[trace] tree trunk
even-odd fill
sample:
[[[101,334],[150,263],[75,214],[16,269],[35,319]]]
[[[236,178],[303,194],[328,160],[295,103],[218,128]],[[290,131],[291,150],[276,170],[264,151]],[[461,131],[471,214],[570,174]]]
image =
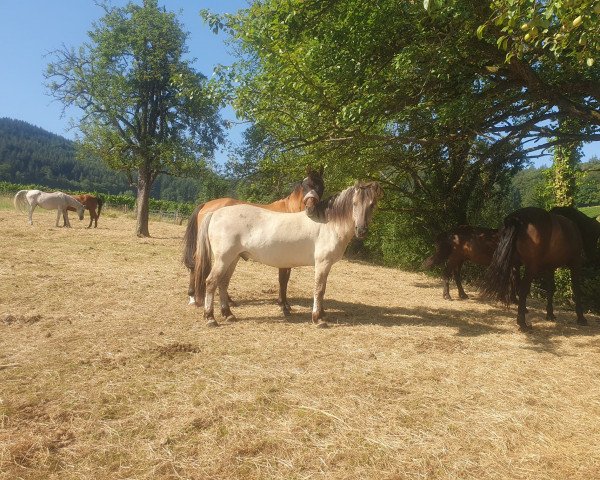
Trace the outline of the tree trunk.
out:
[[[152,184],[151,174],[141,167],[138,172],[137,198],[136,233],[137,237],[150,237],[148,225],[149,223],[149,197]]]

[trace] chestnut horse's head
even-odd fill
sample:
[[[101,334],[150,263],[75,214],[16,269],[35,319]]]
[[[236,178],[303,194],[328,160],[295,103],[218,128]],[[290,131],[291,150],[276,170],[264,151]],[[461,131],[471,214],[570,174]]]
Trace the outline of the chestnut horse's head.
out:
[[[314,170],[310,167],[307,167],[307,175],[302,182],[303,203],[304,203],[306,213],[309,217],[315,214],[317,205],[320,201],[323,195],[325,187],[322,177],[323,171],[323,166],[321,166],[319,170]]]

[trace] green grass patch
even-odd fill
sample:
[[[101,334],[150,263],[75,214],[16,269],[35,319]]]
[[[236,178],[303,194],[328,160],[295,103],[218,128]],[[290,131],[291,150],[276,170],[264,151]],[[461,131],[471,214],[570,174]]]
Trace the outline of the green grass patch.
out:
[[[584,207],[579,208],[580,211],[593,218],[600,216],[600,205],[596,206]]]

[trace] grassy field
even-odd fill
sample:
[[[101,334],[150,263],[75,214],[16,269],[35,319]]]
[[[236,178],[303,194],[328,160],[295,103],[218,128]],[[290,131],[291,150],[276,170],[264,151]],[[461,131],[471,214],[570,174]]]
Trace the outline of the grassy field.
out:
[[[581,211],[587,215],[593,218],[600,216],[600,204],[599,206],[583,207],[580,208]]]
[[[540,303],[529,303],[535,332],[523,335],[515,328],[514,311],[478,301],[472,287],[470,301],[442,301],[440,282],[424,275],[344,261],[333,266],[324,303],[332,328],[323,330],[311,326],[312,268],[293,270],[289,293],[295,313],[284,322],[275,303],[277,270],[242,261],[232,281],[231,296],[240,303],[234,311],[240,321],[214,329],[205,328],[199,309],[187,306],[187,273],[180,261],[183,226],[152,221],[150,239],[135,239],[133,219],[112,211],[100,217],[97,229],[86,230],[87,221],[72,219],[73,229],[54,228],[54,213],[36,210],[33,227],[4,200],[0,205],[0,479],[520,479],[593,479],[600,475],[600,318],[588,313],[589,327],[576,327],[574,312],[558,310],[559,323],[544,322]]]

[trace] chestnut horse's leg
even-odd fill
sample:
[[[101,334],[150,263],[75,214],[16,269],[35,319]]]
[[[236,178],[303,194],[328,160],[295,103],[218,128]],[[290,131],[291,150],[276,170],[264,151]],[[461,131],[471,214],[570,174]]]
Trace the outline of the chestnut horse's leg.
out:
[[[529,295],[532,281],[533,277],[531,273],[526,266],[524,276],[520,281],[518,297],[519,297],[517,320],[520,330],[525,331],[531,330],[532,327],[531,324],[526,321],[525,317],[526,311],[527,313],[526,302],[527,296]]]
[[[282,311],[285,316],[289,316],[291,308],[287,300],[287,288],[291,272],[291,269],[287,268],[279,268],[279,295],[277,303],[281,307]]]
[[[557,320],[554,314],[553,306],[553,302],[554,294],[556,289],[555,284],[554,269],[549,269],[551,270],[545,273],[543,278],[546,289],[547,295],[546,316],[546,320],[553,321]]]
[[[572,287],[573,293],[573,299],[575,304],[575,308],[577,316],[577,323],[580,325],[588,325],[587,319],[583,316],[583,308],[581,302],[581,274],[579,264],[574,266],[570,267]]]
[[[462,262],[461,261],[454,269],[454,278],[459,294],[459,298],[462,299],[466,299],[470,298],[468,296],[463,289],[461,275]]]
[[[90,215],[90,221],[88,226],[87,229],[91,228],[92,224],[92,223],[96,217],[96,227],[97,225],[97,219],[95,209],[92,205],[88,210]]]
[[[332,265],[330,262],[315,262],[315,279],[314,302],[312,314],[312,319],[318,328],[324,328],[329,325],[323,320],[324,313],[323,304],[323,299],[326,287],[327,278]]]

